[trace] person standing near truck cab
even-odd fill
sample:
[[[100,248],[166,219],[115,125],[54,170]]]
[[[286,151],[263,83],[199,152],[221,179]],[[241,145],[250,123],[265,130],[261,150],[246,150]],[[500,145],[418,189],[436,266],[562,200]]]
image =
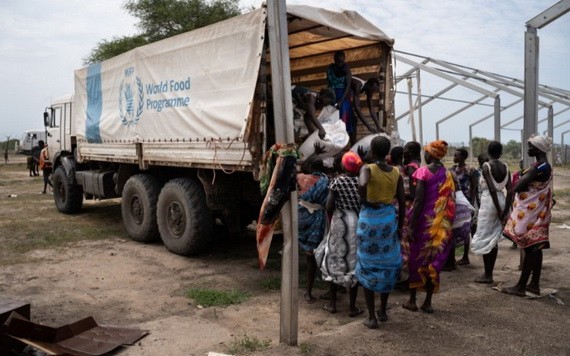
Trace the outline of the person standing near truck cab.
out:
[[[50,181],[50,176],[52,172],[52,164],[49,160],[49,155],[48,146],[44,144],[44,140],[40,140],[38,143],[39,148],[41,149],[39,157],[39,168],[43,171],[43,175],[44,187],[41,193],[46,195],[46,191],[48,184],[52,188],[54,187]]]

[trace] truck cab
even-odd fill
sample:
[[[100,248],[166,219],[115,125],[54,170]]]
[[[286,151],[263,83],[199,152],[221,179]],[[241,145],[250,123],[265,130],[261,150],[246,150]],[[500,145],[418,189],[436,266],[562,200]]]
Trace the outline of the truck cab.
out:
[[[50,159],[53,163],[56,158],[55,156],[62,152],[72,152],[72,145],[71,137],[72,127],[72,115],[73,95],[69,94],[57,98],[53,100],[50,107],[48,107],[44,113],[44,123],[47,135],[46,142],[49,148]]]

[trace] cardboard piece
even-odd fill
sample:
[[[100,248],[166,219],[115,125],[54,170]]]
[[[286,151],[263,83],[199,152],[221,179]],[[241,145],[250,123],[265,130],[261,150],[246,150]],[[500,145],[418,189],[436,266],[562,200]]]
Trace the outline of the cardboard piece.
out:
[[[16,354],[20,352],[24,349],[25,345],[9,337],[5,333],[5,323],[13,312],[15,312],[30,320],[30,304],[26,302],[16,301],[0,300],[0,355]]]
[[[123,345],[130,345],[149,333],[147,330],[128,328],[104,326],[99,326],[91,316],[73,323],[55,328],[38,324],[31,321],[16,313],[12,313],[6,322],[5,334],[51,355],[65,354],[74,355],[103,355]]]

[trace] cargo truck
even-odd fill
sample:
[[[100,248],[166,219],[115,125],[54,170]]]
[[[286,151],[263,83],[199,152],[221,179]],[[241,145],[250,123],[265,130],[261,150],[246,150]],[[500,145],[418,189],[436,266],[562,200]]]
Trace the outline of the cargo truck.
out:
[[[256,218],[261,200],[258,181],[263,156],[274,140],[271,89],[271,61],[266,8],[262,8],[215,24],[140,47],[105,61],[75,71],[74,94],[56,99],[44,114],[48,145],[54,166],[53,180],[55,205],[60,212],[68,214],[79,213],[84,199],[121,198],[121,212],[126,231],[133,240],[147,242],[161,239],[169,250],[179,255],[190,255],[202,250],[212,233],[214,217],[219,216],[232,232]],[[385,129],[389,133],[395,124],[393,112],[393,83],[391,57],[393,40],[357,13],[352,11],[337,12],[301,5],[288,5],[287,10],[291,76],[292,83],[316,90],[326,87],[326,68],[332,62],[334,51],[343,50],[354,75],[364,79],[375,77],[383,79],[380,92],[374,99]],[[368,134],[361,125],[359,137]]]

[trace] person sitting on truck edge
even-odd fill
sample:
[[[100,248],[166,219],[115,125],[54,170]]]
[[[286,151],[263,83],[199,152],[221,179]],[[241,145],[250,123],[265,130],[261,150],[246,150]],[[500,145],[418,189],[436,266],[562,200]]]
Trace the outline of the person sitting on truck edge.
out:
[[[50,181],[50,176],[52,172],[52,164],[49,160],[49,155],[48,146],[44,144],[44,140],[41,140],[37,143],[41,150],[39,158],[39,167],[43,172],[43,176],[44,186],[42,194],[46,194],[46,190],[48,185],[53,189],[53,185]]]
[[[320,139],[324,139],[326,133],[323,127],[317,118],[316,111],[325,106],[334,104],[335,100],[335,96],[333,90],[323,89],[318,93],[306,87],[293,85],[292,88],[292,97],[294,109],[294,117],[303,117],[303,120],[308,130],[309,134],[315,131],[315,129],[318,130]]]
[[[366,81],[357,77],[353,76],[351,82],[351,89],[353,94],[352,99],[352,105],[354,112],[371,133],[381,133],[385,132],[382,128],[378,118],[378,115],[374,108],[372,100],[374,94],[380,92],[380,80],[376,78],[371,78]],[[376,129],[373,128],[365,119],[360,107],[360,95],[366,94],[366,100],[369,112]]]

